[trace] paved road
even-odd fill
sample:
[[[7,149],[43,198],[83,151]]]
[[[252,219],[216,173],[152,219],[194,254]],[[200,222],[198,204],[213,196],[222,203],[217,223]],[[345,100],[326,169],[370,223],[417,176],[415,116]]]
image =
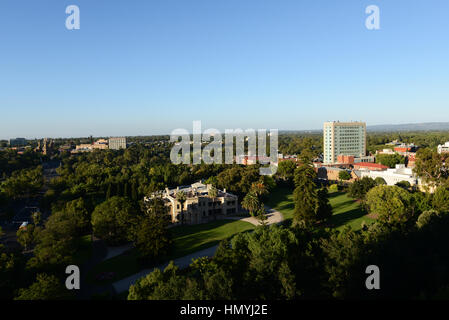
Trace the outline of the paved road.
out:
[[[141,271],[131,276],[124,279],[118,281],[112,284],[114,291],[119,294],[128,290],[131,285],[135,283],[139,279],[147,275],[152,272],[155,268],[150,268]],[[175,264],[180,268],[185,268],[191,264],[192,259],[196,259],[202,257],[211,257],[214,255],[218,245],[202,250],[196,252],[186,256],[173,260]],[[267,215],[267,225],[278,224],[283,221],[283,217],[281,213],[273,209],[266,207]],[[245,221],[251,223],[256,226],[261,224],[259,220],[253,217],[242,218],[240,217],[229,217],[226,219],[238,220]],[[163,264],[155,267],[159,269],[165,269],[169,262]]]
[[[124,279],[118,281],[112,284],[114,291],[119,294],[128,290],[130,286],[136,282],[139,279],[147,275],[153,271],[157,268],[163,270],[170,263],[168,262],[160,265],[155,268],[152,268],[143,270],[138,273]],[[217,249],[218,245],[205,249],[177,259],[173,260],[175,264],[180,268],[185,268],[190,265],[193,259],[201,257],[212,257]]]

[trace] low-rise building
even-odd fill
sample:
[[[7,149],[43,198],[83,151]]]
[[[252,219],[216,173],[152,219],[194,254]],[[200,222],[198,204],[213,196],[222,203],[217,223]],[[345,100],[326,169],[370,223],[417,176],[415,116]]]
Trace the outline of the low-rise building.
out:
[[[393,155],[397,153],[391,149],[386,148],[386,149],[379,150],[375,153],[380,154],[382,154]]]
[[[373,156],[365,156],[357,157],[349,155],[339,155],[337,158],[337,162],[334,166],[351,164],[352,165],[358,163],[371,163],[375,162],[375,157]]]
[[[293,161],[297,163],[301,162],[300,161],[297,155],[288,155],[278,154],[278,163],[284,161]]]
[[[448,153],[449,153],[449,141],[447,142],[443,145],[438,145],[438,148],[437,149],[439,154]]]
[[[154,197],[161,197],[169,208],[169,213],[173,224],[196,224],[206,222],[215,219],[219,216],[223,216],[238,213],[238,197],[230,193],[226,192],[226,189],[222,190],[215,189],[211,184],[204,185],[201,181],[188,186],[181,186],[175,189],[167,189],[155,193],[148,197],[144,197],[144,201],[148,201]],[[183,192],[185,196],[185,202],[181,203],[178,199],[176,194]],[[214,189],[214,192],[210,192]]]
[[[237,164],[250,165],[254,165],[258,163],[258,162],[262,164],[270,163],[271,159],[270,157],[264,156],[257,156],[245,155],[243,156],[237,156],[235,157],[235,161]],[[272,163],[275,165],[276,165],[276,163]]]
[[[397,164],[394,169],[389,169],[381,171],[373,170],[365,171],[361,171],[361,177],[369,177],[375,179],[379,177],[384,179],[387,185],[396,185],[398,182],[407,181],[409,182],[411,186],[416,186],[418,183],[418,179],[413,172],[412,168],[408,168],[403,164]]]
[[[418,148],[414,143],[406,144],[405,143],[395,147],[394,150],[394,151],[400,153],[398,154],[403,154],[409,152],[416,152]]]
[[[108,140],[104,139],[99,139],[93,143],[93,147],[91,148],[96,149],[104,150],[108,149]]]
[[[349,173],[350,173],[351,177],[348,181],[348,182],[352,182],[358,179],[359,177],[354,170],[339,167],[329,166],[323,166],[319,167],[315,167],[315,171],[317,172],[317,178],[321,180],[332,181],[339,181],[340,179],[340,172],[345,171]]]
[[[100,139],[91,144],[81,144],[76,146],[74,151],[73,149],[71,152],[72,153],[78,153],[87,152],[91,152],[94,150],[107,150],[108,148],[108,140],[104,139]]]
[[[361,163],[358,163],[354,164],[354,169],[363,171],[363,170],[381,171],[389,169],[387,168],[389,167],[378,163],[359,162]]]

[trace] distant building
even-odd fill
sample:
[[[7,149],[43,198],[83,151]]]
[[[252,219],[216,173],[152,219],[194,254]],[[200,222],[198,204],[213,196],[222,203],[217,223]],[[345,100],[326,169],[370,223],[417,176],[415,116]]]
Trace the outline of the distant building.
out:
[[[337,159],[337,163],[346,164],[354,164],[355,160],[355,157],[351,155],[338,155]]]
[[[81,144],[76,146],[75,150],[70,151],[73,153],[88,152],[94,151],[93,150],[93,145],[91,144]]]
[[[93,149],[97,149],[104,150],[108,149],[108,140],[104,139],[99,139],[93,143]]]
[[[91,144],[81,144],[76,146],[75,150],[72,150],[71,153],[75,153],[90,152],[97,149],[98,150],[104,150],[108,149],[108,140],[104,139],[100,139]]]
[[[381,171],[386,170],[390,167],[377,163],[373,163],[362,162],[354,164],[354,169],[357,170],[366,170]]]
[[[362,157],[366,156],[366,123],[362,122],[343,122],[333,121],[333,122],[324,122],[323,138],[324,150],[324,164],[332,164],[337,163],[339,155],[347,156]]]
[[[9,146],[12,147],[25,146],[27,144],[27,140],[24,138],[16,138],[14,139],[10,139],[9,142]]]
[[[126,137],[112,137],[114,138],[109,138],[109,149],[116,150],[122,149],[126,149],[127,147]]]
[[[322,166],[320,167],[315,167],[315,169],[314,169],[317,173],[317,178],[321,180],[332,181],[339,181],[340,179],[340,172],[345,171],[349,173],[351,177],[347,182],[352,182],[359,178],[354,170],[353,170],[346,168],[327,166]]]
[[[403,155],[406,153],[411,152],[416,152],[418,148],[415,144],[411,143],[412,144],[402,144],[398,146],[395,147],[394,150],[396,152]]]
[[[406,168],[404,164],[399,164],[393,169],[389,169],[381,171],[377,171],[373,170],[369,171],[362,171],[362,177],[366,176],[375,179],[379,177],[384,179],[389,186],[394,185],[402,181],[408,181],[412,187],[418,184],[418,179],[414,174],[412,168]]]
[[[449,153],[449,142],[447,142],[443,145],[438,145],[438,148],[437,149],[439,154],[448,153]]]
[[[375,162],[375,157],[373,156],[368,156],[358,157],[343,155],[338,155],[336,164],[338,165],[342,164],[343,165],[351,164],[352,165],[359,163],[371,163]]]
[[[395,150],[394,152],[393,149],[390,149],[386,148],[388,149],[379,150],[375,153],[380,154],[384,154],[391,155],[396,154]]]
[[[42,149],[42,153],[45,155],[51,155],[53,152],[54,146],[54,142],[52,139],[44,138],[43,140]]]
[[[269,163],[271,160],[271,158],[266,156],[237,156],[236,155],[235,160],[237,164],[250,165],[254,165],[258,163]],[[272,163],[275,165],[276,165],[276,163]]]
[[[416,153],[408,153],[407,157],[406,155],[406,160],[407,166],[408,168],[412,168],[412,170],[415,166],[416,160]]]
[[[206,185],[200,182],[188,186],[181,186],[175,189],[166,189],[153,194],[149,197],[145,197],[144,201],[148,201],[154,197],[161,196],[165,203],[169,208],[172,223],[176,223],[195,224],[209,221],[219,216],[234,214],[238,212],[238,196],[226,192],[226,189],[222,190],[216,190],[216,194],[213,198],[209,192],[213,189],[211,184]],[[179,192],[183,192],[186,197],[186,201],[182,204],[178,201],[176,196]]]
[[[396,146],[401,144],[401,143],[400,141],[396,139],[396,140],[391,141],[393,142],[386,143],[386,145],[391,145]]]
[[[288,155],[278,154],[278,162],[285,161],[293,161],[299,163],[300,161],[297,155]]]
[[[375,156],[370,155],[368,156],[357,157],[354,159],[354,163],[374,163],[375,161]]]

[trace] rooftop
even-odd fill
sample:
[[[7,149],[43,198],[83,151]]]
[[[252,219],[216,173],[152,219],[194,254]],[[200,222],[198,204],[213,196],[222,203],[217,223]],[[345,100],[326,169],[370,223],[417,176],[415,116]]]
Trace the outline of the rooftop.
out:
[[[377,163],[359,162],[360,163],[355,163],[354,166],[357,166],[367,168],[373,168],[384,169],[388,169],[388,166],[387,166]]]

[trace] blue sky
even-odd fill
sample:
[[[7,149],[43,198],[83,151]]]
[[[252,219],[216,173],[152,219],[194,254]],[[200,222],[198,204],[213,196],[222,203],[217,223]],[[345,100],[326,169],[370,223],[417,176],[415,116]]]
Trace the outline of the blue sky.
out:
[[[449,0],[418,1],[412,0],[346,0],[342,1],[306,0],[150,0],[115,1],[95,0],[1,0],[0,8],[0,138],[21,137],[53,137],[169,134],[174,128],[185,128],[192,131],[192,120],[201,120],[204,128],[268,128],[299,130],[320,128],[325,120],[363,120],[370,124],[449,121]],[[68,31],[65,27],[65,7],[74,4],[80,7],[81,29]],[[365,25],[365,8],[372,3],[380,8],[380,30],[366,30]]]

